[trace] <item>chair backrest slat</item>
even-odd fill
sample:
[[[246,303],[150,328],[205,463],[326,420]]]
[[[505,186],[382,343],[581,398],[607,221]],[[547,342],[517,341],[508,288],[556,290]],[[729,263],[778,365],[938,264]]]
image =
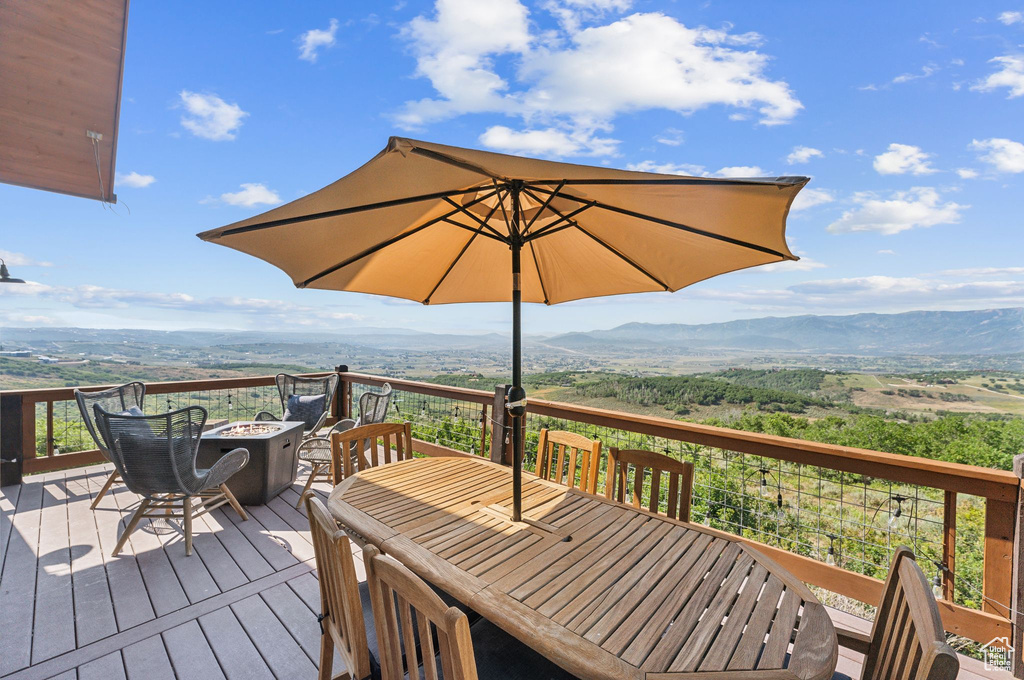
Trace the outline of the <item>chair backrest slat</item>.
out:
[[[281,404],[282,414],[287,410],[288,401],[291,396],[325,396],[324,409],[316,418],[310,417],[306,422],[306,431],[314,430],[322,426],[325,419],[325,415],[331,412],[332,403],[340,383],[340,377],[336,374],[319,377],[304,377],[280,373],[275,378]]]
[[[371,672],[367,635],[358,588],[358,579],[349,538],[339,526],[319,499],[310,493],[305,500],[311,532],[321,596],[321,611],[325,633],[334,637],[335,646],[352,678],[359,679],[368,677]]]
[[[446,680],[478,680],[468,620],[465,613],[454,607],[448,607],[423,581],[395,559],[382,553],[372,545],[364,547],[364,559],[380,654],[383,680],[402,680],[407,672],[410,678],[437,679],[436,657],[440,657],[441,673]],[[432,640],[436,634],[437,648]]]
[[[332,474],[337,482],[357,472],[379,465],[382,459],[385,464],[402,461],[413,457],[411,423],[383,423],[359,426],[345,431],[332,433],[331,440]],[[347,451],[348,455],[343,455],[343,451]]]
[[[901,547],[896,550],[873,626],[868,651],[865,656],[861,680],[887,680],[894,677],[903,680],[955,680],[959,670],[959,664],[956,654],[946,642],[937,604],[924,574],[909,548]]]
[[[545,428],[540,431],[537,454],[536,474],[545,479],[590,493],[597,493],[597,480],[600,467],[601,444],[600,440],[592,440],[575,433],[564,431],[551,431]]]
[[[609,451],[609,458],[605,482],[606,496],[623,504],[629,496],[629,503],[637,508],[645,508],[652,512],[662,512],[662,505],[666,506],[665,515],[689,522],[692,490],[693,467],[691,463],[677,460],[665,455],[643,450],[623,450],[612,447]],[[663,491],[666,476],[668,489]],[[650,488],[644,501],[646,488]],[[648,471],[650,483],[648,487]]]
[[[359,397],[359,412],[358,425],[365,425],[383,423],[386,419],[393,392],[390,384],[385,383],[380,392],[366,391]]]
[[[99,450],[109,459],[110,453],[97,428],[94,406],[99,405],[103,411],[114,413],[124,412],[133,407],[143,411],[143,405],[146,389],[145,384],[140,382],[131,382],[114,388],[97,391],[83,391],[76,389],[74,393],[83,421]]]

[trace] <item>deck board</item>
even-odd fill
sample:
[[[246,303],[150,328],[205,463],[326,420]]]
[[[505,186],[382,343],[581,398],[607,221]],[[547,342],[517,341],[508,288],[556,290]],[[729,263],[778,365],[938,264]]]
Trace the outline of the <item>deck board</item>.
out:
[[[320,634],[316,619],[320,601],[304,512],[295,508],[307,470],[300,471],[299,481],[267,506],[252,508],[247,523],[222,507],[195,522],[194,555],[185,558],[182,534],[161,524],[136,532],[118,557],[109,554],[137,498],[118,483],[93,512],[88,506],[109,473],[109,466],[95,466],[26,477],[24,485],[0,488],[0,679],[5,680],[41,680],[48,678],[103,680],[182,678],[315,678]],[[584,629],[601,619],[613,603],[584,602],[570,608],[566,616],[593,619]],[[984,680],[1010,676],[983,672],[980,662],[963,659],[960,680]],[[597,565],[620,549],[616,541],[594,540],[593,560]],[[842,649],[839,668],[853,677],[859,676],[860,656]],[[559,589],[539,579],[534,591],[559,600]],[[360,550],[354,546],[356,572],[365,579]],[[575,508],[567,506],[558,523],[573,521]],[[659,542],[642,535],[632,540],[645,545]],[[319,482],[313,488],[325,497],[330,488]],[[344,668],[336,655],[335,672]]]

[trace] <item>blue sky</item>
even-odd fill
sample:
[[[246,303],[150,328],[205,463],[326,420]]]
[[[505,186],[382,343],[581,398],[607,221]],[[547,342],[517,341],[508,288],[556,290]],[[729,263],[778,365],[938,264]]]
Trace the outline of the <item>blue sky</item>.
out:
[[[286,275],[260,260],[198,240],[195,233],[246,217],[320,188],[352,170],[383,148],[389,135],[600,165],[691,174],[812,176],[789,222],[789,240],[803,261],[726,275],[671,294],[650,294],[527,308],[524,323],[534,333],[603,328],[631,321],[706,322],[770,315],[1006,307],[1024,305],[1024,215],[1024,3],[1011,2],[847,3],[701,3],[634,0],[441,0],[437,2],[167,3],[139,0],[131,7],[118,154],[117,206],[0,184],[0,256],[31,285],[0,289],[0,325],[291,330],[299,318],[313,330],[388,325],[438,331],[504,331],[511,316],[506,305],[423,306],[364,295],[294,289]]]

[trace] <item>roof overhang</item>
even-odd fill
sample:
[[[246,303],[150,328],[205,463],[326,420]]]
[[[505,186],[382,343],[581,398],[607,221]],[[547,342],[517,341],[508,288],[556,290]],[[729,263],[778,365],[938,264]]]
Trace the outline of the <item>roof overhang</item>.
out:
[[[5,0],[0,3],[0,182],[116,203],[114,191],[115,161],[129,0],[92,0],[88,2],[68,2],[64,0]]]

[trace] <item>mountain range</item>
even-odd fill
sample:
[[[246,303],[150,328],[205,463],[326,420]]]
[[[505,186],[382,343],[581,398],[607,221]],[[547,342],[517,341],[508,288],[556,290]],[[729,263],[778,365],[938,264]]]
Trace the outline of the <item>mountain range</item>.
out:
[[[549,338],[544,344],[568,349],[597,351],[614,349],[640,351],[644,349],[734,349],[752,351],[836,352],[869,355],[916,354],[1007,354],[1024,352],[1024,308],[968,311],[919,311],[895,314],[868,313],[842,316],[818,316],[770,317],[700,325],[629,323],[607,330],[571,333]]]
[[[1024,307],[973,311],[919,311],[895,314],[859,314],[843,316],[815,316],[770,317],[709,324],[667,324],[629,323],[610,329],[549,336],[526,336],[523,344],[564,350],[606,353],[727,349],[757,352],[845,353],[863,355],[928,354],[1024,354]],[[356,328],[338,332],[304,331],[297,333],[193,330],[167,331],[128,329],[44,328],[9,328],[0,329],[0,339],[5,349],[16,349],[19,344],[38,347],[48,343],[137,343],[189,347],[227,346],[248,344],[339,343],[373,349],[422,351],[464,349],[506,350],[509,342],[507,334],[439,334],[399,328]]]

